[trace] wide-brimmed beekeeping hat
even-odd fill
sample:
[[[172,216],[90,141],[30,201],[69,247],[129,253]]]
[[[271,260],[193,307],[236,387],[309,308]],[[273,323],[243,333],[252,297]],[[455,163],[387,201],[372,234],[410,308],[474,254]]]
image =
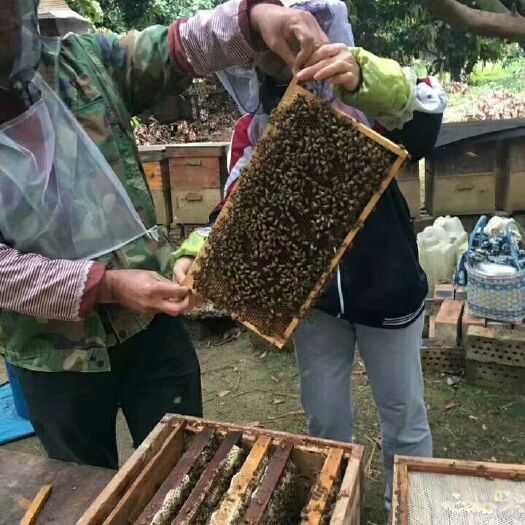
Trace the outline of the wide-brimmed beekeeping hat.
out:
[[[69,7],[65,0],[40,0],[38,8],[38,18],[41,28],[43,34],[62,36],[68,32],[81,33],[88,31],[91,27],[90,21]]]

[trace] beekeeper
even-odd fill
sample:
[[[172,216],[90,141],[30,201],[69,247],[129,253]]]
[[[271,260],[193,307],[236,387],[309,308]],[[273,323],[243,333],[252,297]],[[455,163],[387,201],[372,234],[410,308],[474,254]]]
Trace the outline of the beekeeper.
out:
[[[426,276],[419,265],[416,242],[407,205],[397,185],[394,181],[382,198],[319,301],[310,319],[302,323],[295,337],[295,345],[300,375],[302,403],[307,415],[309,432],[314,436],[345,441],[353,441],[354,423],[351,395],[351,381],[354,352],[357,345],[365,363],[380,417],[383,454],[387,480],[386,501],[389,507],[394,454],[426,456],[432,455],[432,440],[423,397],[424,387],[420,359],[424,304],[427,288]],[[293,1],[285,5],[313,13],[333,43],[317,50],[297,77],[304,81],[316,81],[315,90],[343,111],[406,146],[415,162],[431,150],[437,137],[446,101],[440,86],[432,79],[417,80],[394,61],[379,58],[360,48],[356,49],[345,3],[335,0]],[[264,53],[257,58],[253,68],[230,68],[217,74],[244,115],[236,124],[230,150],[229,175],[225,192],[227,197],[234,191],[243,168],[248,162],[268,122],[270,112],[276,107],[291,78],[291,71],[284,63]],[[175,274],[181,283],[210,230],[204,229],[194,233],[176,254]],[[212,223],[223,205],[212,212]]]
[[[115,431],[116,410],[122,407],[136,447],[167,411],[201,416],[202,408],[199,364],[192,343],[177,316],[192,305],[188,290],[172,282],[168,264],[172,248],[155,225],[154,207],[141,166],[129,119],[168,94],[178,93],[189,85],[191,77],[251,61],[259,50],[272,49],[291,65],[304,63],[326,38],[313,16],[285,8],[273,0],[234,0],[168,27],[157,26],[120,36],[105,33],[41,40],[38,33],[37,0],[2,0],[0,7],[0,253],[0,322],[1,352],[20,381],[34,427],[48,454],[54,458],[113,468],[118,465]]]

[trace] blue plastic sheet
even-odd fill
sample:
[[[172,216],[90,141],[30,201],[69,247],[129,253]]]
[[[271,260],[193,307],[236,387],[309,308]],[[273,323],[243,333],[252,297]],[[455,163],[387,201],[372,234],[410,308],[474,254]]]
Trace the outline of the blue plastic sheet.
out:
[[[10,383],[0,387],[0,445],[27,437],[33,435],[34,431],[33,427],[29,421],[19,416],[16,412],[12,390]]]

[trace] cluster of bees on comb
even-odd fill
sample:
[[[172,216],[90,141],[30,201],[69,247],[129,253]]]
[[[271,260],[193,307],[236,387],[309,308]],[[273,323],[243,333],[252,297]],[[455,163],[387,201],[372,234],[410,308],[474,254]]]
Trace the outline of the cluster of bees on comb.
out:
[[[243,171],[239,185],[232,197],[226,213],[222,214],[210,235],[205,254],[194,274],[194,288],[217,307],[233,313],[242,321],[249,322],[265,335],[283,335],[294,317],[302,318],[306,314],[305,303],[313,289],[330,267],[331,262],[347,235],[357,225],[362,211],[388,174],[396,156],[356,129],[351,120],[335,112],[329,104],[317,98],[298,94],[291,103],[278,107],[271,117],[270,131],[260,142],[249,165]]]

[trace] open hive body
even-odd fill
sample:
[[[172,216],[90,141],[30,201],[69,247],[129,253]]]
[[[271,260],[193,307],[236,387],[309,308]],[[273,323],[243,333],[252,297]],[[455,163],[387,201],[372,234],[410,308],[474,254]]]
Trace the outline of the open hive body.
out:
[[[525,521],[525,466],[452,460],[397,457],[394,478],[393,525],[523,525]]]
[[[221,213],[203,250],[193,265],[185,284],[281,349],[290,338],[300,322],[310,311],[346,251],[392,180],[402,169],[408,157],[407,152],[374,131],[332,108],[308,91],[292,83],[276,111],[248,166],[244,170],[238,187]]]
[[[192,418],[167,415],[115,476],[76,525],[196,525],[257,525],[359,525],[363,493],[363,447],[243,426],[218,423]]]

